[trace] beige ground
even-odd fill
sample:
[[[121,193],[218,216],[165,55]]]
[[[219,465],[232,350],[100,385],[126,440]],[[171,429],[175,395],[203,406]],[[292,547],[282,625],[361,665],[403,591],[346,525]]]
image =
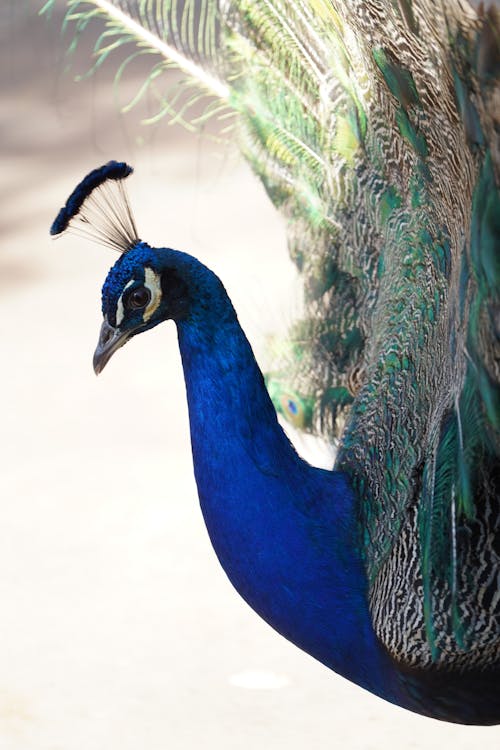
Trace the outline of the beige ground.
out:
[[[148,131],[137,126],[138,115],[118,116],[108,77],[101,75],[77,86],[61,69],[58,23],[48,28],[34,13],[37,1],[0,4],[1,121],[0,218],[0,329],[2,341],[0,559],[0,750],[192,750],[199,747],[226,750],[294,750],[341,747],[350,750],[422,749],[499,750],[500,730],[456,727],[425,720],[381,702],[339,678],[276,635],[236,596],[214,558],[199,512],[192,475],[183,384],[173,327],[164,326],[138,339],[120,352],[98,380],[92,375],[91,358],[100,323],[99,288],[113,257],[108,251],[69,238],[52,243],[47,229],[67,193],[87,170],[113,157],[126,159],[137,167],[130,189],[138,223],[146,240],[195,252],[221,274],[254,341],[288,318],[293,275],[286,260],[282,227],[256,181],[236,158],[185,132],[162,126]],[[138,81],[120,89],[124,101]]]

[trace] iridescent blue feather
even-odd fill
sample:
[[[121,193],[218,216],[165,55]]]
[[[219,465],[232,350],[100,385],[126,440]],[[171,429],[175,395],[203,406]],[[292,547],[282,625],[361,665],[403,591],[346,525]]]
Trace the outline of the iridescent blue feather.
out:
[[[133,172],[133,168],[123,162],[111,161],[106,164],[91,171],[76,187],[68,198],[65,205],[61,208],[51,227],[50,232],[52,236],[58,235],[65,231],[68,227],[69,222],[79,213],[82,206],[86,200],[95,189],[104,183],[109,180],[121,180],[127,177]]]

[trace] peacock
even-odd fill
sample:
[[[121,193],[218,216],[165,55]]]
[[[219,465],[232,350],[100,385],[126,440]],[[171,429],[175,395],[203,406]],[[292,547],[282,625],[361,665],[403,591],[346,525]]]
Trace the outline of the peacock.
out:
[[[157,54],[148,83],[155,86],[165,67],[178,66],[184,76],[160,103],[160,113],[201,124],[211,116],[225,123],[286,222],[290,255],[301,275],[305,303],[268,372],[261,372],[221,280],[199,260],[180,250],[150,247],[138,234],[124,186],[133,169],[123,161],[112,161],[91,171],[77,186],[51,226],[53,236],[73,229],[120,252],[101,289],[103,322],[93,363],[97,374],[128,339],[169,319],[176,324],[187,394],[194,470],[202,512],[216,555],[236,590],[276,631],[334,671],[384,699],[425,716],[465,724],[500,724],[500,11],[497,3],[460,0],[283,0],[148,0],[80,3],[71,0],[69,14],[80,32],[92,17],[105,17],[107,25],[96,45],[97,65],[121,44],[138,44],[136,54]],[[277,416],[337,446],[333,469],[314,468],[298,455]]]

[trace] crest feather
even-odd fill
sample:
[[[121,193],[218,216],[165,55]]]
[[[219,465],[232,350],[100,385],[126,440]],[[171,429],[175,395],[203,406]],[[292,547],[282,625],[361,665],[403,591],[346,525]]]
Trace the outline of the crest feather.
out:
[[[136,245],[139,241],[134,219],[130,207],[123,180],[133,172],[133,168],[124,162],[111,161],[106,164],[91,171],[75,188],[53,222],[50,232],[51,236],[58,236],[68,230],[124,253]]]

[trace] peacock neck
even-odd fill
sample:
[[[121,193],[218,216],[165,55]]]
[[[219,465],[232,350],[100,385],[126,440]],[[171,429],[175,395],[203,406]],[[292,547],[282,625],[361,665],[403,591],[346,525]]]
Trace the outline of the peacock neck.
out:
[[[209,468],[217,469],[215,492],[220,486],[220,470],[228,468],[233,461],[249,470],[270,471],[274,474],[298,469],[302,463],[278,422],[274,408],[265,387],[263,378],[250,346],[235,316],[218,326],[179,324],[179,342],[185,376],[189,409],[192,445],[196,471],[207,472]]]
[[[382,673],[384,660],[374,636],[366,602],[364,569],[361,557],[354,498],[345,475],[312,468],[298,456],[279,424],[249,344],[233,312],[216,324],[187,321],[178,323],[179,341],[186,383],[195,474],[202,511],[214,549],[228,577],[242,596],[262,617],[287,638],[339,673],[375,692],[380,692],[375,683]]]

